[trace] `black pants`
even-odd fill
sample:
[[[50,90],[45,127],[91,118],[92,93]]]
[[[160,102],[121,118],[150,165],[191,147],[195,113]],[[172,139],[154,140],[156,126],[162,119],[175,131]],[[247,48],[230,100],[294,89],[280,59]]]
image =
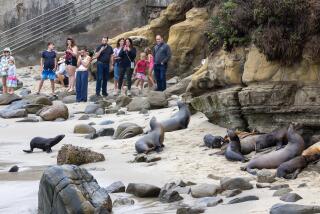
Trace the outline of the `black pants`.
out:
[[[127,84],[128,90],[131,90],[132,80],[133,69],[132,69],[129,67],[120,67],[120,72],[118,85],[118,89],[121,90],[123,83],[124,77],[126,74]]]

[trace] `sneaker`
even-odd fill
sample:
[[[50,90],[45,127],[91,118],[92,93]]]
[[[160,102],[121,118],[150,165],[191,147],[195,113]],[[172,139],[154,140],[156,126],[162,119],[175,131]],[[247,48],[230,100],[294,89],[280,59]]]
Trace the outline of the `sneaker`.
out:
[[[127,91],[127,96],[131,96],[132,95],[130,90]]]

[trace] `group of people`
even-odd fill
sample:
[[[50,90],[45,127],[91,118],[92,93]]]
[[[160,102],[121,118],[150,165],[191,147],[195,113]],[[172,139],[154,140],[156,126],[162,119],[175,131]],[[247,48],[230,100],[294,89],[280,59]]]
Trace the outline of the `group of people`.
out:
[[[96,73],[96,96],[108,96],[107,83],[112,70],[114,74],[114,95],[120,95],[121,93],[131,96],[131,91],[133,80],[136,80],[136,86],[139,87],[141,92],[144,86],[145,81],[147,81],[150,89],[156,87],[157,92],[166,90],[166,74],[169,61],[171,57],[171,52],[170,47],[166,44],[161,36],[157,34],[156,39],[157,43],[153,49],[147,48],[141,54],[137,61],[137,50],[134,46],[131,38],[122,38],[118,40],[115,49],[108,44],[108,37],[103,37],[100,45],[96,48],[95,52],[89,52],[87,48],[79,50],[75,42],[72,38],[67,38],[66,43],[66,50],[61,58],[57,62],[57,57],[58,53],[54,50],[54,44],[49,41],[47,49],[41,53],[41,79],[37,93],[40,93],[45,80],[50,79],[52,92],[55,95],[55,80],[64,86],[68,85],[67,91],[71,92],[75,90],[77,102],[87,102],[89,71],[91,63],[96,59],[97,72]],[[126,90],[123,88],[126,80]]]
[[[13,94],[18,82],[16,72],[15,60],[13,56],[11,56],[11,52],[10,48],[5,48],[3,51],[3,53],[0,59],[0,76],[2,80],[2,92],[3,94],[10,93],[8,94]]]

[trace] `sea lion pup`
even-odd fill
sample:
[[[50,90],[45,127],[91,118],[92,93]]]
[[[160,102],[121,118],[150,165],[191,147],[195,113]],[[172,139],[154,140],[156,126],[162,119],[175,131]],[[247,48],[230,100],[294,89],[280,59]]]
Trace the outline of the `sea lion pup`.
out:
[[[304,149],[305,145],[303,138],[298,134],[295,131],[292,124],[289,127],[287,135],[288,137],[288,141],[289,143],[283,148],[279,150],[273,151],[269,153],[260,156],[252,159],[247,165],[246,167],[241,167],[242,170],[245,170],[252,174],[256,174],[256,173],[253,169],[273,169],[277,168],[283,163],[297,156],[301,155]]]
[[[296,179],[298,175],[302,170],[308,166],[308,164],[317,162],[320,158],[320,154],[313,154],[315,155],[299,156],[298,156],[288,161],[281,164],[277,169],[276,175],[281,178],[282,177],[286,179]]]
[[[237,136],[233,130],[228,129],[227,131],[227,135],[228,135],[230,141],[226,150],[225,155],[226,158],[231,161],[239,161],[244,162],[248,161],[241,153],[241,145],[239,137]]]
[[[48,153],[52,152],[51,148],[60,142],[65,136],[66,135],[59,135],[54,138],[48,138],[36,137],[31,140],[30,145],[30,150],[22,150],[27,153],[32,153],[35,148],[40,149],[47,152]]]
[[[221,148],[224,144],[228,143],[228,140],[226,135],[224,138],[220,136],[214,136],[210,134],[206,134],[208,135],[205,135],[203,139],[204,143],[205,146],[209,148]]]
[[[288,142],[287,131],[289,130],[286,128],[279,128],[281,129],[277,129],[269,133],[261,135],[258,139],[257,137],[256,146],[256,152],[259,152],[264,149],[267,148],[271,147],[276,146],[276,150],[278,150],[284,147]]]
[[[144,153],[146,154],[150,152],[156,150],[154,151],[160,152],[163,150],[164,144],[163,146],[164,136],[164,130],[161,124],[158,122],[157,121],[155,117],[153,117],[150,121],[150,123],[151,131],[146,135],[139,139],[135,144],[135,148],[138,153]]]
[[[187,128],[189,124],[191,115],[190,111],[187,105],[187,104],[184,103],[180,101],[177,103],[179,110],[175,115],[174,113],[173,117],[167,120],[161,122],[165,132],[170,132]]]

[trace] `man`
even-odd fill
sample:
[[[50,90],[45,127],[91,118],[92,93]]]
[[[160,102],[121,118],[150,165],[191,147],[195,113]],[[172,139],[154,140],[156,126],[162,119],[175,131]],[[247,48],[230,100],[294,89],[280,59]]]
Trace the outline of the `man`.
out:
[[[102,89],[102,94],[104,97],[108,96],[107,89],[107,82],[109,78],[110,65],[110,61],[112,65],[113,63],[113,48],[109,45],[108,44],[108,37],[103,37],[100,45],[97,47],[95,57],[93,58],[97,58],[97,62],[96,89],[96,95],[101,97],[100,93]]]
[[[54,50],[54,44],[51,42],[49,42],[47,46],[47,50],[42,52],[40,64],[42,72],[41,79],[39,86],[39,88],[37,94],[40,94],[41,89],[45,80],[49,79],[51,83],[52,94],[55,95],[55,87],[54,82],[56,75],[55,76],[55,71],[57,67],[56,53]]]
[[[166,90],[166,75],[169,59],[170,61],[171,55],[171,51],[170,46],[163,42],[163,37],[157,34],[156,39],[156,43],[157,43],[153,50],[154,62],[154,71],[156,79],[157,85],[157,91],[162,91]]]

